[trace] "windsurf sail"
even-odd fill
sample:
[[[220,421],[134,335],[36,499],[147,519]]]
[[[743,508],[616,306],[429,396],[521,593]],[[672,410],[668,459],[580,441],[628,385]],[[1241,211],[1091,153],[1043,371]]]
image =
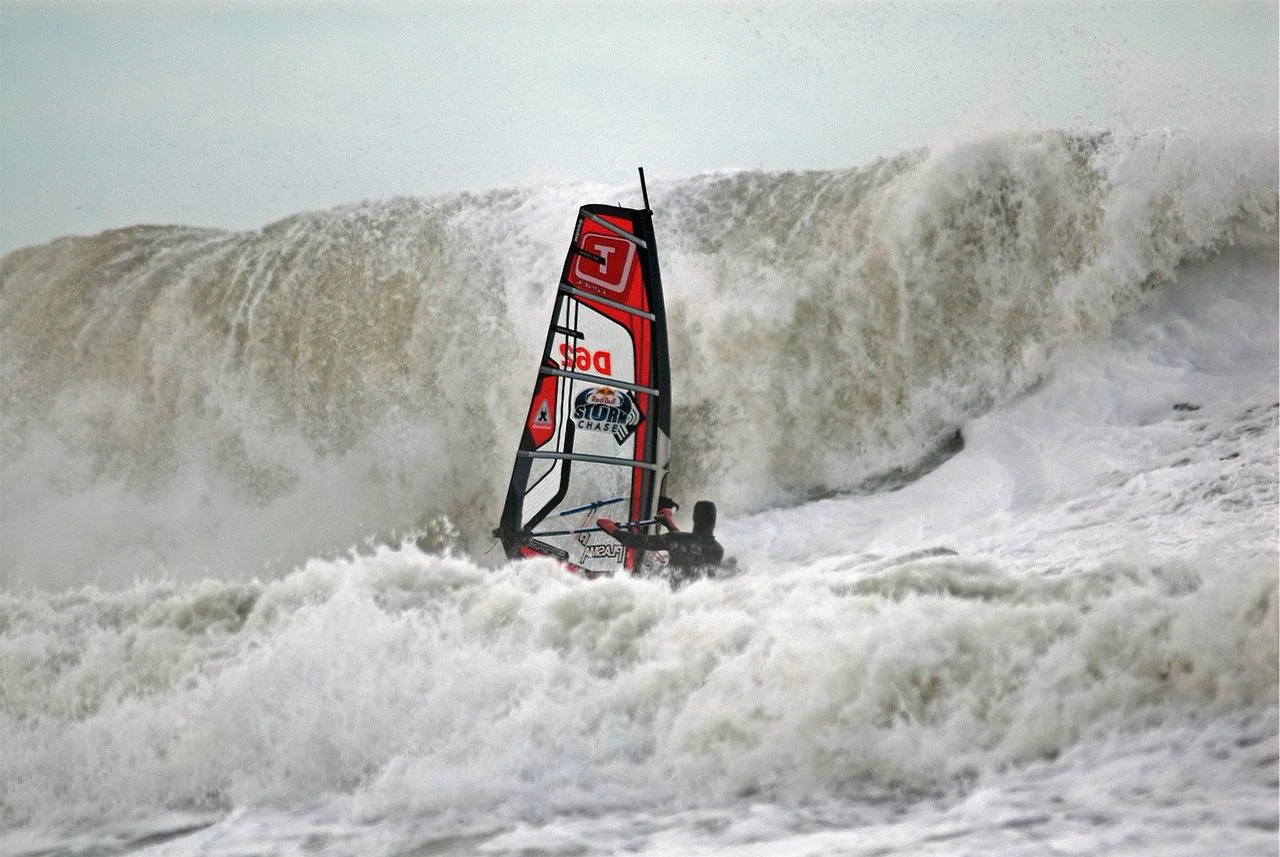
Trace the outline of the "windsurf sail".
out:
[[[642,551],[626,548],[594,526],[597,516],[631,523],[636,531],[650,532],[670,459],[670,384],[666,324],[652,215],[641,169],[642,210],[593,203],[580,208],[561,276],[499,527],[495,531],[510,558],[549,556],[590,577],[641,569]]]

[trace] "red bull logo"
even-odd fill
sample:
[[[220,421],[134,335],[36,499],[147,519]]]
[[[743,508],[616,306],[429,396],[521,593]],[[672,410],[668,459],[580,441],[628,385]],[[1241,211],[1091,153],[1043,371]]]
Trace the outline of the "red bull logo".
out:
[[[574,418],[577,428],[581,430],[607,432],[612,434],[619,445],[623,444],[635,431],[644,418],[631,394],[627,391],[603,387],[588,387],[576,397],[574,411]]]

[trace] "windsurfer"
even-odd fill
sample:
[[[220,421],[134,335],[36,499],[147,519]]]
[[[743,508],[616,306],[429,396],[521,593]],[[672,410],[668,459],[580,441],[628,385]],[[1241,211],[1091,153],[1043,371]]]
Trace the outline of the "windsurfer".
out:
[[[693,532],[680,532],[672,516],[672,510],[679,507],[664,497],[658,512],[659,519],[671,532],[651,535],[630,532],[621,528],[617,522],[608,518],[597,518],[597,525],[605,532],[626,547],[667,552],[672,586],[676,588],[699,577],[710,574],[720,565],[724,557],[724,549],[714,536],[717,513],[713,502],[705,500],[698,501],[693,509]]]

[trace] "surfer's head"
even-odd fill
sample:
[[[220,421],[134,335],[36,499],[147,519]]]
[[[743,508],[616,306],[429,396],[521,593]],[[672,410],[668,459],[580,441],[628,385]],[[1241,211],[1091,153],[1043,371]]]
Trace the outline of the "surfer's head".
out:
[[[712,532],[715,528],[717,513],[714,503],[706,500],[700,500],[695,505],[693,511],[693,528],[695,532]]]

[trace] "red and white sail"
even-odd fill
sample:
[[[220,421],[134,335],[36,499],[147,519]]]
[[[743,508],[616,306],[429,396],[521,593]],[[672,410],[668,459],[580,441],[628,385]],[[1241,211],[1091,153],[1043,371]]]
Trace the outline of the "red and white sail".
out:
[[[642,558],[596,528],[594,520],[603,515],[620,521],[650,522],[654,517],[670,458],[670,382],[665,318],[652,218],[647,202],[643,210],[591,204],[580,209],[559,285],[498,533],[509,557],[550,556],[590,576],[636,570]],[[642,531],[652,523],[637,524]]]

